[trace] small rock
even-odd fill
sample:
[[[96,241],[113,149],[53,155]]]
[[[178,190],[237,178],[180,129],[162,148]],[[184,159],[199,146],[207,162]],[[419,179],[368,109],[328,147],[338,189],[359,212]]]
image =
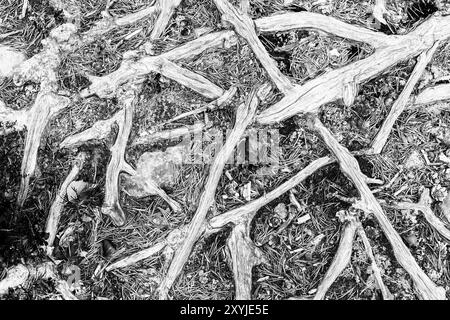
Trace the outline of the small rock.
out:
[[[412,234],[410,236],[409,234],[406,238],[407,243],[412,247],[417,247],[419,245],[419,241],[416,235]]]

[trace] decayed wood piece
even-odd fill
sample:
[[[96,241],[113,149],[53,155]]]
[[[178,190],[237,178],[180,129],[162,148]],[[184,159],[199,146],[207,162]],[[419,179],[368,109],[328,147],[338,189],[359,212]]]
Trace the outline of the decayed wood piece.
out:
[[[133,62],[127,61],[122,64],[119,69],[103,77],[93,77],[91,80],[91,85],[86,89],[81,92],[81,96],[85,97],[90,96],[95,94],[100,97],[104,98],[114,96],[118,88],[122,85],[133,79],[139,78],[153,72],[157,72],[161,71],[161,60],[166,59],[173,62],[192,59],[208,49],[216,47],[228,48],[235,44],[237,40],[232,30],[205,35],[172,50],[164,53],[158,56],[147,56]]]
[[[450,16],[442,17],[435,16],[429,19],[408,34],[400,36],[387,36],[388,42],[384,44],[380,44],[374,53],[370,56],[341,68],[328,72],[302,85],[297,87],[276,104],[260,113],[257,117],[257,122],[261,124],[271,124],[279,122],[300,113],[316,112],[321,106],[343,98],[347,104],[351,104],[358,92],[358,85],[373,78],[389,68],[401,62],[415,57],[434,46],[436,42],[446,40],[450,35]],[[336,34],[339,30],[333,28],[330,32]],[[299,18],[298,22],[305,20]]]
[[[0,281],[0,296],[8,293],[9,289],[13,289],[25,285],[34,278],[48,279],[52,279],[56,281],[56,290],[60,293],[64,300],[78,300],[76,296],[71,293],[68,283],[57,276],[56,266],[51,263],[44,263],[36,266],[20,264],[8,270],[6,278]]]
[[[405,87],[392,107],[381,128],[374,140],[371,147],[373,154],[380,154],[385,146],[394,125],[398,118],[403,112],[407,106],[411,95],[415,87],[433,56],[440,44],[440,41],[437,41],[432,48],[424,52],[420,55],[417,63]]]
[[[423,299],[445,299],[445,289],[434,284],[420,267],[417,263],[397,232],[395,230],[382,209],[380,205],[369,189],[361,172],[358,162],[345,147],[341,146],[331,133],[320,121],[317,117],[311,116],[310,121],[312,126],[337,158],[343,172],[354,184],[360,195],[361,199],[355,206],[365,212],[373,214],[377,219],[385,235],[392,246],[393,252],[397,260],[400,264],[408,273],[411,277],[415,285],[419,297]]]
[[[340,217],[341,221],[345,223],[343,229],[338,249],[329,268],[326,273],[324,278],[320,284],[314,297],[314,300],[322,300],[331,286],[348,265],[350,262],[352,251],[353,243],[358,226],[358,222],[357,217],[352,215],[347,212],[348,214],[344,215]]]
[[[418,203],[400,202],[387,205],[390,207],[401,210],[407,210],[420,211],[423,215],[428,223],[442,236],[446,239],[450,241],[450,231],[442,220],[435,215],[431,207],[432,200],[430,194],[430,190],[426,188],[421,195],[420,199]]]
[[[50,209],[49,215],[47,219],[46,228],[45,232],[48,234],[47,243],[45,250],[47,255],[51,256],[53,252],[53,244],[56,237],[58,226],[64,205],[66,203],[67,189],[71,182],[72,182],[76,179],[83,167],[88,154],[82,152],[78,154],[75,160],[72,168],[68,175],[61,186],[59,191]]]
[[[371,261],[371,266],[377,287],[381,290],[382,296],[384,300],[394,300],[393,296],[389,290],[385,285],[382,279],[382,274],[380,269],[377,264],[375,257],[373,253],[372,247],[361,223],[360,222],[357,231],[358,235],[362,241],[365,248],[366,253]]]
[[[252,271],[255,266],[267,262],[261,250],[255,245],[250,237],[250,229],[251,223],[256,213],[256,211],[250,213],[238,224],[234,226],[227,241],[227,251],[231,261],[231,267],[233,271],[235,283],[235,300],[251,300],[252,278]]]
[[[270,56],[257,36],[255,29],[255,25],[252,19],[245,13],[240,12],[227,0],[213,0],[222,15],[223,20],[227,21],[233,25],[237,33],[245,39],[268,74],[278,89],[285,94],[291,90],[293,86],[288,78],[281,73],[276,64],[276,63]]]
[[[214,159],[202,194],[195,214],[188,226],[186,238],[181,246],[175,250],[174,256],[166,274],[158,290],[160,299],[167,299],[168,292],[179,275],[188,259],[194,245],[204,231],[204,226],[206,222],[206,217],[210,207],[214,200],[215,193],[225,165],[240,140],[246,129],[252,122],[259,102],[254,91],[247,102],[239,106],[236,113],[236,122],[224,145],[220,150]]]
[[[412,105],[425,105],[434,103],[447,100],[450,100],[450,84],[441,84],[443,85],[438,85],[428,88],[424,90],[415,97],[412,101]]]

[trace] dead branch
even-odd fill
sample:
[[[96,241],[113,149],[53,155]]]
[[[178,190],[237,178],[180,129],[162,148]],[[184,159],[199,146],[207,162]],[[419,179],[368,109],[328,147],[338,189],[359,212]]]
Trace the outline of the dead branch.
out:
[[[361,199],[357,207],[365,212],[373,214],[377,219],[389,242],[391,243],[394,255],[400,264],[408,273],[411,277],[421,299],[445,299],[445,289],[436,286],[419,266],[397,232],[395,230],[383,211],[380,205],[371,192],[365,181],[360,169],[357,161],[345,147],[341,146],[331,133],[320,121],[317,117],[313,116],[311,120],[312,126],[337,158],[343,172],[354,184],[360,195]]]
[[[281,73],[276,64],[276,63],[270,56],[257,36],[255,29],[255,25],[252,19],[245,13],[241,12],[226,0],[214,0],[215,3],[221,14],[223,19],[233,25],[237,33],[238,34],[245,39],[264,68],[278,89],[285,94],[291,90],[293,86],[288,78]]]
[[[380,154],[386,143],[389,137],[393,127],[398,118],[404,111],[409,101],[411,95],[415,87],[433,56],[440,44],[440,41],[437,41],[432,48],[424,52],[420,55],[417,63],[405,87],[397,100],[391,108],[390,112],[373,142],[371,147],[374,154]]]
[[[352,251],[353,243],[358,226],[358,222],[356,217],[349,214],[346,214],[343,221],[345,224],[343,228],[341,237],[338,249],[336,254],[324,278],[320,284],[314,297],[314,300],[323,300],[327,292],[331,286],[348,265],[350,262]]]
[[[435,215],[431,207],[432,200],[430,196],[430,189],[425,188],[421,195],[420,199],[418,203],[400,202],[387,205],[390,207],[401,210],[407,210],[420,211],[423,215],[428,223],[442,236],[446,239],[450,241],[450,231],[442,220]]]
[[[162,282],[158,290],[160,299],[166,299],[168,292],[179,275],[188,259],[194,245],[203,232],[207,214],[211,205],[214,200],[215,192],[223,171],[224,166],[238,144],[248,125],[252,123],[255,112],[259,102],[254,91],[247,102],[239,106],[236,113],[236,122],[234,127],[223,146],[216,156],[211,166],[210,172],[198,205],[198,208],[192,220],[189,224],[186,238],[183,243],[175,252],[167,273]]]
[[[263,255],[263,252],[255,245],[250,237],[250,228],[251,222],[256,214],[256,210],[255,212],[249,213],[239,224],[234,226],[227,241],[227,248],[231,263],[231,267],[233,271],[235,283],[235,300],[251,300],[252,278],[252,271],[255,266],[267,262]]]
[[[276,104],[260,113],[257,117],[257,122],[261,124],[270,124],[279,122],[300,113],[314,113],[323,105],[346,97],[346,103],[352,102],[358,92],[357,87],[364,82],[370,80],[389,68],[401,62],[415,57],[434,46],[437,41],[442,41],[450,37],[450,17],[436,17],[429,19],[407,35],[397,36],[386,36],[389,42],[379,45],[375,52],[370,56],[341,68],[328,72],[302,85],[297,87]],[[337,34],[339,29],[333,28],[330,32]],[[296,21],[304,21],[303,18]],[[371,39],[368,34],[367,39]]]
[[[68,186],[76,179],[83,167],[86,159],[87,158],[87,154],[83,152],[79,153],[74,162],[72,169],[66,178],[61,186],[59,191],[50,209],[49,215],[47,219],[46,228],[45,232],[49,235],[47,239],[47,244],[45,250],[47,255],[51,256],[53,252],[53,245],[56,235],[60,219],[64,205],[66,201],[67,191]]]
[[[373,253],[372,247],[362,225],[359,223],[357,230],[358,235],[361,239],[365,248],[366,253],[369,258],[371,262],[371,266],[377,287],[381,290],[382,296],[384,300],[393,300],[394,298],[390,291],[385,285],[382,279],[382,274],[380,268],[379,268]]]

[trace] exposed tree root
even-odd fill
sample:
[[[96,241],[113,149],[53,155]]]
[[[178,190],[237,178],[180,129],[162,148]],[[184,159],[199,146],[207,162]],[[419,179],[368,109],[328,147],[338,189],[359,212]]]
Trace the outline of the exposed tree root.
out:
[[[9,290],[26,285],[34,279],[38,278],[55,280],[56,284],[56,289],[61,295],[64,300],[78,300],[76,296],[71,293],[68,283],[58,277],[55,265],[49,262],[36,266],[20,264],[8,270],[6,278],[0,281],[0,296],[7,294]]]
[[[380,205],[369,189],[362,174],[357,161],[346,148],[340,145],[330,132],[320,121],[317,117],[313,116],[311,119],[312,125],[324,141],[329,148],[337,158],[343,172],[354,184],[360,194],[361,200],[357,204],[357,208],[374,215],[377,219],[381,227],[392,247],[394,255],[402,267],[406,270],[413,280],[415,287],[420,298],[425,299],[445,299],[445,289],[441,287],[437,287],[429,278],[417,263],[397,232],[387,218]]]
[[[74,162],[72,169],[61,186],[59,192],[56,197],[50,209],[49,215],[47,219],[46,227],[45,231],[48,235],[47,242],[45,249],[47,255],[51,256],[53,252],[53,244],[56,237],[58,226],[64,205],[66,202],[67,193],[67,189],[71,183],[76,179],[83,167],[87,157],[87,153],[81,152],[77,157]]]
[[[372,144],[372,150],[374,154],[380,154],[386,143],[389,137],[393,127],[398,118],[403,112],[407,105],[414,88],[420,79],[426,67],[431,60],[436,50],[440,46],[440,41],[437,41],[432,48],[424,52],[420,55],[417,63],[404,89],[397,100],[392,107],[382,127],[375,138]]]

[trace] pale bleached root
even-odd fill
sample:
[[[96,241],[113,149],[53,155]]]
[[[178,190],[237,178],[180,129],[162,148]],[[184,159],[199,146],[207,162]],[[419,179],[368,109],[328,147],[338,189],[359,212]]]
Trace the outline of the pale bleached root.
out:
[[[351,153],[336,140],[331,133],[320,121],[316,116],[311,116],[311,124],[328,147],[337,158],[343,172],[353,183],[360,194],[361,200],[354,206],[359,209],[374,215],[392,247],[394,255],[402,267],[408,272],[414,283],[416,291],[421,299],[432,300],[437,299],[441,300],[445,299],[445,289],[441,287],[436,286],[419,266],[399,235],[395,230],[385,214],[379,203],[370,190],[366,183],[357,161]]]
[[[270,56],[259,39],[255,29],[255,25],[252,19],[245,13],[239,10],[226,0],[214,0],[216,6],[222,15],[222,19],[232,24],[237,34],[244,38],[247,42],[259,61],[267,72],[269,76],[278,89],[284,94],[290,91],[294,87],[290,80],[285,76],[281,72],[278,68],[275,61]]]
[[[372,144],[372,150],[374,154],[380,154],[385,146],[394,125],[398,118],[403,112],[409,103],[410,97],[416,85],[421,78],[426,68],[440,44],[440,41],[437,41],[432,48],[424,52],[420,55],[417,63],[405,87],[391,109],[387,117],[380,130],[376,136]]]
[[[206,222],[206,217],[210,207],[214,200],[215,192],[226,163],[233,152],[236,146],[240,141],[246,129],[253,121],[259,101],[254,90],[245,104],[239,106],[236,113],[236,122],[227,140],[214,159],[205,186],[204,191],[201,195],[197,210],[192,220],[188,225],[186,238],[180,247],[176,249],[166,275],[163,279],[158,289],[159,299],[167,299],[168,292],[181,272],[190,255],[194,245],[204,232],[204,226]]]
[[[267,261],[264,257],[263,253],[254,243],[250,237],[250,229],[251,223],[257,211],[250,213],[238,224],[234,226],[227,241],[227,251],[234,277],[235,289],[235,300],[251,300],[252,282],[252,271],[254,267]]]
[[[38,151],[43,134],[48,123],[57,113],[66,108],[67,108],[71,101],[69,98],[52,93],[51,92],[47,93],[40,92],[37,97],[35,103],[28,113],[27,122],[26,126],[28,130],[25,142],[25,146],[21,169],[21,183],[17,201],[18,205],[22,207],[28,195],[30,180],[34,175],[36,170]]]
[[[47,262],[49,263],[44,263],[37,266],[27,265],[20,264],[9,269],[5,278],[0,281],[0,296],[7,294],[10,289],[14,289],[23,286],[25,286],[37,278],[40,279],[53,279],[56,283],[56,289],[60,294],[64,300],[79,300],[76,296],[72,294],[69,288],[69,284],[65,281],[60,279],[57,275],[56,267],[53,263]]]
[[[386,70],[399,63],[415,57],[432,48],[436,42],[443,41],[450,37],[450,16],[442,17],[435,16],[429,19],[408,34],[399,36],[382,36],[386,40],[379,45],[371,56],[335,70],[326,73],[300,86],[296,86],[294,90],[290,91],[282,100],[260,113],[257,118],[258,123],[266,125],[277,123],[287,119],[297,114],[314,113],[325,104],[339,100],[343,100],[347,106],[352,104],[358,92],[358,86],[367,81],[379,75]],[[337,34],[338,28],[332,28],[331,33]],[[305,19],[298,19],[299,22]]]
[[[362,225],[359,223],[357,231],[358,235],[362,241],[367,255],[371,263],[371,267],[375,280],[376,284],[378,288],[381,292],[384,300],[394,300],[394,297],[389,290],[385,285],[382,279],[382,274],[381,270],[376,261],[375,257],[373,253],[372,247]]]
[[[124,111],[122,119],[119,119],[117,123],[119,128],[116,140],[114,144],[111,148],[111,158],[106,171],[105,194],[104,201],[101,210],[102,214],[109,216],[114,224],[117,226],[123,226],[127,221],[119,200],[119,178],[122,171],[130,174],[133,170],[125,160],[125,153],[129,136],[131,132],[132,122],[135,104],[137,99],[137,93],[136,88],[130,85],[125,88],[123,93],[119,97],[119,103],[122,107]]]
[[[353,245],[354,238],[359,225],[358,222],[357,217],[347,214],[343,219],[344,224],[338,249],[329,268],[326,273],[324,278],[320,284],[315,295],[313,299],[316,300],[322,300],[331,286],[336,280],[339,276],[350,263]]]
[[[430,194],[430,190],[426,188],[422,193],[420,199],[418,203],[401,202],[393,203],[386,206],[401,210],[405,210],[420,211],[423,215],[427,222],[443,237],[450,242],[450,229],[446,225],[440,218],[436,216],[431,207],[432,200]]]
[[[56,235],[62,211],[67,200],[67,190],[70,184],[76,179],[83,167],[87,157],[87,153],[82,152],[77,155],[72,168],[68,175],[61,186],[57,195],[50,209],[49,215],[47,219],[46,227],[45,231],[48,235],[46,242],[45,251],[50,257],[53,253],[53,245]]]

